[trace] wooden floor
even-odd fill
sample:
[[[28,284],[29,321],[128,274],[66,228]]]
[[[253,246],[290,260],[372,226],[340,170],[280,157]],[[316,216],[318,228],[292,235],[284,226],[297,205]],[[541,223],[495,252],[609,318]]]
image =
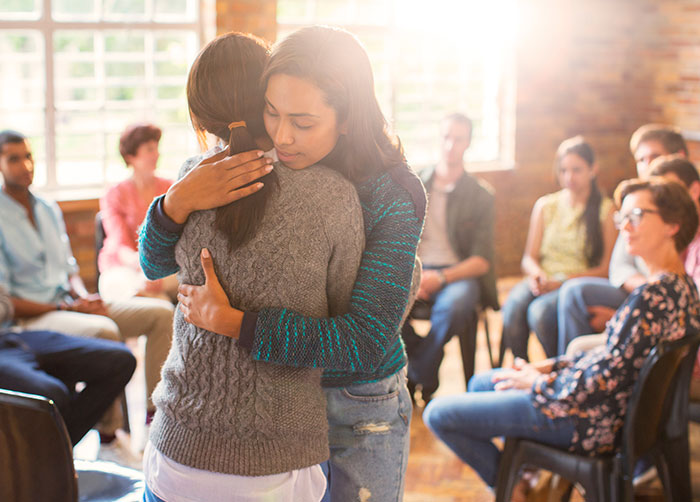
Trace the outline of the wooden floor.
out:
[[[406,477],[405,502],[493,502],[494,496],[472,469],[465,465],[426,428],[421,419],[422,407],[415,406],[411,426],[411,446]],[[440,379],[441,385],[435,395],[449,395],[465,391],[458,340],[454,339],[446,345],[445,358],[440,370]],[[691,474],[693,481],[693,502],[700,502],[700,424],[692,423],[690,427],[691,443]],[[664,500],[660,482],[657,480],[637,492],[635,501],[660,502]],[[490,368],[484,334],[480,324],[477,339],[476,372],[482,371]],[[489,312],[489,324],[492,346],[497,350],[501,328],[500,313]],[[530,341],[530,356],[532,360],[544,358],[544,354],[534,336]],[[516,281],[507,279],[499,281],[499,296],[504,298],[508,291]],[[427,331],[428,323],[417,326],[419,332]],[[576,493],[571,500],[583,500]],[[507,355],[506,364],[510,363]]]
[[[418,406],[414,409],[411,426],[411,447],[406,478],[405,502],[491,502],[495,498],[474,472],[462,462],[427,430],[421,419],[422,407]],[[132,428],[132,441],[135,445],[144,440],[144,392],[143,357],[145,341],[143,337],[133,347],[138,359],[138,368],[127,388]],[[446,347],[446,355],[440,370],[441,385],[435,396],[453,394],[465,391],[458,341],[454,338]],[[700,502],[700,424],[691,424],[691,447],[694,502]],[[489,369],[488,354],[481,324],[477,340],[476,371]],[[660,484],[657,480],[638,494],[637,501],[656,502],[664,501]],[[501,328],[500,313],[489,312],[489,323],[493,346],[497,347]],[[93,441],[93,446],[87,445],[77,448],[84,458],[95,458],[97,438],[93,436],[84,442]],[[530,342],[530,356],[534,361],[545,357],[534,336]],[[499,294],[503,299],[516,280],[507,279],[499,281]],[[429,324],[418,325],[418,332],[427,331]],[[583,500],[575,495],[571,500]],[[507,353],[506,364],[510,361]]]

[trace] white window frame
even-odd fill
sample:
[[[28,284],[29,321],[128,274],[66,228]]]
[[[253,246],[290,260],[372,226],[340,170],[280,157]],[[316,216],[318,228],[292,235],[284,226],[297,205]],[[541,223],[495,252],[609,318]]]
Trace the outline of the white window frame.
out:
[[[65,21],[52,19],[52,0],[40,0],[42,4],[41,16],[36,19],[0,20],[0,30],[38,30],[44,38],[45,92],[45,138],[46,184],[41,187],[42,192],[56,194],[63,193],[62,199],[71,199],[101,194],[107,182],[106,180],[98,186],[92,185],[81,187],[59,185],[57,181],[56,162],[56,114],[54,80],[54,32],[62,30],[85,30],[100,31],[121,30],[170,31],[178,30],[196,32],[198,47],[203,47],[203,41],[213,38],[215,27],[215,0],[196,0],[196,17],[192,22],[140,21],[136,20],[122,21]],[[153,7],[153,0],[146,0],[146,15],[150,17]]]

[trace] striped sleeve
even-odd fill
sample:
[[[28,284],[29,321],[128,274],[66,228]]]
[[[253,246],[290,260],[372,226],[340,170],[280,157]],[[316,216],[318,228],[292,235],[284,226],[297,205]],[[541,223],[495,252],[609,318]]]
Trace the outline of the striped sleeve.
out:
[[[250,349],[253,359],[300,367],[315,367],[357,373],[373,373],[397,353],[403,354],[399,333],[402,319],[409,297],[417,247],[422,229],[425,210],[425,192],[419,180],[413,175],[413,187],[407,188],[386,173],[369,186],[358,186],[365,222],[366,243],[347,314],[327,318],[311,318],[283,308],[264,309],[258,313]],[[243,332],[240,343],[246,347],[246,336]]]
[[[159,279],[173,274],[180,271],[175,259],[175,247],[181,235],[184,225],[180,225],[172,221],[165,213],[162,208],[164,196],[160,196],[154,200],[148,210],[143,224],[139,230],[138,248],[140,265],[146,277],[151,280]]]

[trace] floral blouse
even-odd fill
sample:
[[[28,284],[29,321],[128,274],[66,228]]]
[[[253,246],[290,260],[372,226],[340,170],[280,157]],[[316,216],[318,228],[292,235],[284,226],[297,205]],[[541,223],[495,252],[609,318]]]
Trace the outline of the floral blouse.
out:
[[[688,275],[663,274],[636,289],[618,310],[606,327],[607,339],[606,344],[586,352],[580,352],[571,357],[562,356],[557,358],[553,371],[538,378],[532,388],[532,398],[535,407],[550,418],[572,417],[576,423],[570,451],[594,455],[614,451],[620,439],[618,433],[623,426],[628,400],[643,364],[651,350],[660,340],[674,340],[700,331],[700,303],[695,283]]]

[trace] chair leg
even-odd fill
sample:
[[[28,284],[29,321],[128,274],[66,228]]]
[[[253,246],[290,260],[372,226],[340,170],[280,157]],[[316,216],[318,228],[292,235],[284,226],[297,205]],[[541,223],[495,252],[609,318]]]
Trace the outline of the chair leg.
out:
[[[125,390],[123,390],[120,398],[123,417],[123,429],[128,433],[130,433],[130,427],[128,410],[126,394]]]
[[[660,445],[661,451],[661,462],[657,462],[662,466],[659,473],[664,488],[665,498],[668,502],[673,502],[688,501],[692,499],[692,490],[690,474],[690,463],[687,430],[684,435],[678,438],[671,440],[662,441]]]
[[[504,339],[504,334],[502,330],[501,335],[501,337],[499,347],[499,353],[497,362],[496,367],[501,367],[503,364],[505,352],[507,347],[506,348],[506,343]]]
[[[521,464],[517,455],[518,443],[517,439],[507,438],[505,444],[504,449],[502,453],[499,468],[495,490],[495,502],[509,502],[515,485],[519,481]]]
[[[459,338],[462,361],[464,375],[465,381],[465,385],[469,383],[469,379],[474,375],[476,347],[476,334],[478,326],[478,314],[474,313],[473,317],[469,322],[471,323],[469,329],[463,330],[460,334]]]
[[[483,323],[485,336],[489,357],[489,361],[492,369],[493,368],[497,367],[497,361],[494,360],[492,347],[491,344],[488,317],[486,310],[480,310],[479,314],[479,318],[483,319]]]

